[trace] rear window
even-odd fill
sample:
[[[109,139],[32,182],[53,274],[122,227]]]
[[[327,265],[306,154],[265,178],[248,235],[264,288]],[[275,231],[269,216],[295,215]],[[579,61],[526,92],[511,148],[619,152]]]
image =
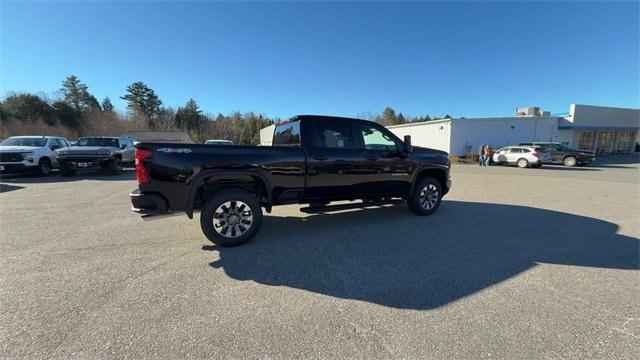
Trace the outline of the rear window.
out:
[[[300,146],[301,142],[300,137],[300,121],[295,121],[279,125],[275,128],[272,145],[275,146]]]

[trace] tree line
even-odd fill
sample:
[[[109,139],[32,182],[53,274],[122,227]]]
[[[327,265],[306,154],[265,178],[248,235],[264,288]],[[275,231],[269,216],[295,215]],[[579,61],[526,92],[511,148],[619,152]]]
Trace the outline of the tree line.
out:
[[[432,117],[428,114],[419,116],[411,117],[405,117],[401,112],[396,114],[395,110],[390,107],[386,107],[381,114],[374,117],[366,116],[371,120],[375,121],[385,126],[403,124],[407,123],[422,122],[434,120],[445,119],[450,119],[452,118],[448,113],[442,117],[436,116]]]
[[[196,101],[192,98],[176,109],[165,106],[156,92],[143,82],[137,81],[128,86],[121,98],[127,102],[126,113],[120,113],[115,110],[110,98],[106,97],[100,101],[90,92],[89,87],[76,76],[72,74],[63,81],[58,95],[53,100],[42,94],[26,93],[9,93],[0,102],[0,137],[4,138],[15,135],[34,135],[38,134],[61,135],[70,138],[95,135],[110,136],[120,136],[131,130],[186,131],[194,141],[201,142],[207,139],[226,139],[242,145],[253,145],[259,143],[259,130],[274,123],[280,122],[280,118],[270,118],[264,115],[251,112],[246,113],[216,114],[204,113]],[[381,114],[361,116],[385,125],[436,120],[428,115],[409,118],[387,106]],[[448,114],[443,118],[451,118]]]

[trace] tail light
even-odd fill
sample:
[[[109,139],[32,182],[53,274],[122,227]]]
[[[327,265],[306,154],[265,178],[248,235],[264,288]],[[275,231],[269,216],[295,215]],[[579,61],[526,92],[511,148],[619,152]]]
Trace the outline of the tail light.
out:
[[[139,184],[144,184],[150,181],[150,177],[149,172],[145,165],[144,161],[152,156],[152,151],[147,149],[135,149],[135,167],[136,177]]]
[[[541,154],[536,152],[534,152],[530,154],[532,154],[532,155],[538,158],[540,158]]]

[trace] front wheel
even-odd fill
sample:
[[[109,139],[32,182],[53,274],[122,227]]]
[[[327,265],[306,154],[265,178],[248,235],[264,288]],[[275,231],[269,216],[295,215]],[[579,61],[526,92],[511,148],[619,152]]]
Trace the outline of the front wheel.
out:
[[[527,168],[529,166],[529,162],[526,159],[522,158],[518,160],[517,163],[516,163],[519,168]]]
[[[238,189],[226,189],[214,195],[214,196],[207,201],[202,209],[200,217],[201,227],[204,233],[210,241],[220,246],[227,247],[241,245],[251,240],[258,231],[261,226],[262,220],[262,209],[256,198],[246,191]]]
[[[47,158],[43,158],[39,160],[38,167],[38,174],[44,176],[46,176],[50,174],[51,170],[51,163],[49,159]]]
[[[563,163],[565,166],[571,167],[576,166],[577,162],[577,160],[576,158],[572,156],[567,156],[569,157],[564,158]]]
[[[60,162],[60,166],[59,166],[61,174],[64,176],[72,176],[75,174],[75,170],[70,168],[66,162]]]
[[[108,173],[113,175],[117,175],[122,173],[122,164],[120,159],[119,158],[115,158],[111,160],[110,160],[107,165],[107,169]]]
[[[424,177],[417,182],[411,195],[407,201],[408,207],[416,214],[424,216],[433,214],[438,208],[441,202],[443,194],[441,185],[439,181],[430,177]]]

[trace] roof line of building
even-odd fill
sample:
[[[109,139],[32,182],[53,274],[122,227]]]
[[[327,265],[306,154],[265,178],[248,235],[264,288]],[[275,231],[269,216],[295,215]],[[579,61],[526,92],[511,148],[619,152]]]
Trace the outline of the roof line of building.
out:
[[[427,124],[431,124],[442,123],[450,121],[470,121],[493,120],[503,120],[507,119],[522,120],[552,119],[559,120],[570,116],[548,116],[544,117],[540,116],[504,116],[502,117],[489,117],[467,118],[457,118],[445,119],[431,120],[420,122],[413,122],[401,124],[387,126],[387,128],[398,128],[407,126],[411,126]]]

